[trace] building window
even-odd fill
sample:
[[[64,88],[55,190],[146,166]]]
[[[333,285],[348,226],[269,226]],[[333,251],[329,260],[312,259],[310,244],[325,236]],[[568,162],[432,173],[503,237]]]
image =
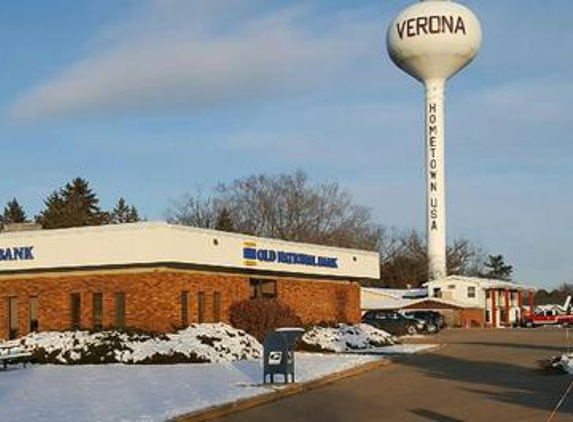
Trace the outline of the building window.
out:
[[[486,323],[490,323],[491,321],[491,316],[489,315],[491,315],[489,310],[486,310],[485,313],[485,321]]]
[[[250,279],[251,299],[262,299],[260,298],[269,299],[273,299],[277,298],[277,284],[276,280],[260,279]]]
[[[116,292],[115,295],[115,327],[121,329],[125,328],[126,324],[126,296],[124,292]]]
[[[456,289],[456,285],[454,284],[450,284],[449,286],[448,284],[448,289],[450,290],[454,290]]]
[[[433,297],[440,298],[442,297],[442,293],[441,288],[434,288],[433,291]]]
[[[72,329],[76,330],[81,328],[81,295],[78,293],[72,293],[71,296],[71,325]]]
[[[103,293],[93,293],[92,300],[92,310],[93,330],[103,330]]]
[[[189,326],[189,293],[188,291],[185,291],[181,292],[180,300],[181,314],[181,323],[182,327],[186,327]]]
[[[39,328],[38,317],[38,298],[36,297],[30,297],[29,302],[29,332],[37,332]]]
[[[203,292],[199,292],[197,297],[198,301],[198,323],[204,323],[205,321],[205,293]]]
[[[10,340],[14,339],[18,337],[18,302],[17,297],[8,297],[7,301],[8,307],[8,336]]]
[[[491,292],[492,291],[488,290],[486,292],[486,299],[488,299],[488,301],[491,297]]]
[[[476,287],[474,286],[468,286],[467,291],[467,297],[470,298],[476,298]]]
[[[216,292],[214,293],[213,302],[213,312],[214,322],[220,322],[221,320],[221,294],[220,292]]]

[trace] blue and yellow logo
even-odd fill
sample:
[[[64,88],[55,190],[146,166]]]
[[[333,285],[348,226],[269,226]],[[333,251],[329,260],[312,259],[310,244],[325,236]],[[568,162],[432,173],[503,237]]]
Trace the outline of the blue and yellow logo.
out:
[[[244,242],[243,245],[243,254],[244,264],[247,266],[256,266],[257,264],[257,257],[256,259],[257,252],[256,247],[256,243],[252,242]]]

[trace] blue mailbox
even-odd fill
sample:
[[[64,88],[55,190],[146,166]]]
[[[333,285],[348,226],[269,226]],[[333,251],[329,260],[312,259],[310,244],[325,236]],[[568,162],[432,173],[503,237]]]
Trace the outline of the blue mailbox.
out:
[[[267,334],[263,344],[264,348],[264,383],[268,382],[266,378],[270,376],[270,382],[274,384],[274,374],[281,374],[285,383],[289,383],[289,374],[293,383],[295,380],[295,358],[294,351],[297,342],[304,332],[303,328],[280,328],[273,332]]]

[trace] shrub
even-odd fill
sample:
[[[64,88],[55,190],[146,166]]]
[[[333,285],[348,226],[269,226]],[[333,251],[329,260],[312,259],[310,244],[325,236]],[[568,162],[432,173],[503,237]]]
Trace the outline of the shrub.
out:
[[[241,329],[252,335],[261,342],[264,341],[266,334],[278,328],[291,327],[301,327],[302,323],[301,319],[292,308],[276,300],[266,299],[255,299],[253,300],[246,300],[235,303],[229,308],[230,324],[236,328]]]

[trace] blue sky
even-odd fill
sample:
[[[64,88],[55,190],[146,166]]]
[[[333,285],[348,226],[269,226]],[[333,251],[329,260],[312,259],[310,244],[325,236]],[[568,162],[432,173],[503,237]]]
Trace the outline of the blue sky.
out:
[[[23,0],[4,4],[0,20],[0,88],[0,141],[2,145],[1,203],[16,196],[33,216],[51,191],[78,175],[89,179],[107,208],[122,194],[150,220],[162,219],[169,204],[185,193],[258,172],[273,173],[303,169],[315,180],[335,179],[352,192],[358,202],[370,206],[381,223],[400,228],[424,228],[423,92],[421,86],[392,65],[385,52],[384,32],[391,19],[410,1],[328,0],[302,1],[242,0],[144,0],[52,1]],[[516,269],[516,278],[524,283],[551,286],[573,279],[573,25],[573,1],[506,0],[497,2],[464,1],[481,17],[485,43],[476,61],[448,84],[447,106],[448,237],[466,237],[482,245],[487,252],[503,255]]]

